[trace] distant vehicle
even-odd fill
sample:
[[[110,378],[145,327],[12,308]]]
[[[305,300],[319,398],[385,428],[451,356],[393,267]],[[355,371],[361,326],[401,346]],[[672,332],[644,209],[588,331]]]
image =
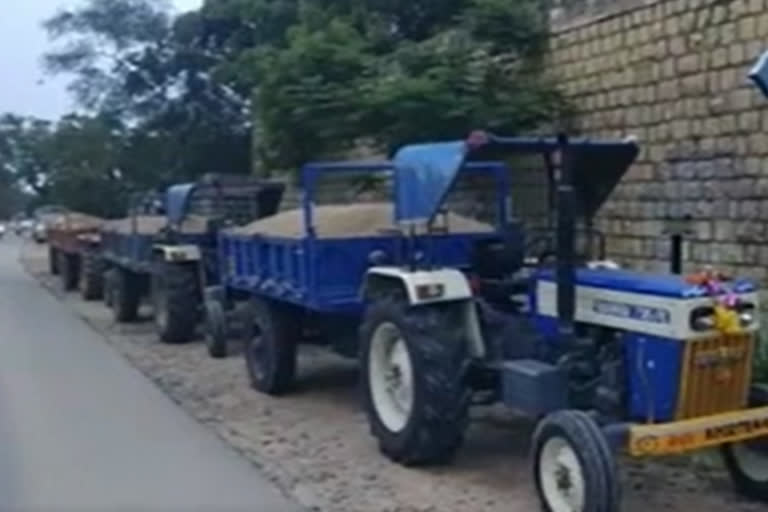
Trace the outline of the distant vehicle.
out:
[[[5,223],[0,222],[0,238],[2,238],[6,233],[6,227]]]
[[[27,218],[20,221],[17,226],[17,234],[22,235],[33,231],[36,222],[32,219]]]
[[[40,244],[44,243],[47,239],[47,228],[45,222],[40,220],[35,222],[32,231],[32,237],[34,241]]]

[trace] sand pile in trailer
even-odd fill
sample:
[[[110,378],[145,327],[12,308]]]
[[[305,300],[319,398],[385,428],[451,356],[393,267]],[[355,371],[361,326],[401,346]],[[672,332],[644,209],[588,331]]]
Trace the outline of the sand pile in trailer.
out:
[[[316,206],[313,211],[313,221],[317,236],[321,238],[344,238],[382,236],[397,228],[393,222],[393,205],[389,203],[365,203],[350,205],[326,205]],[[293,238],[304,237],[303,209],[294,209],[279,213],[273,216],[255,221],[245,226],[231,229],[231,233],[250,236],[259,235]],[[450,233],[484,233],[492,231],[492,226],[449,212],[447,224]],[[438,227],[445,226],[444,220],[440,216],[434,224]]]
[[[70,230],[74,231],[89,230],[94,230],[98,229],[105,223],[105,219],[100,218],[95,216],[79,212],[69,212],[67,213],[48,216],[44,216],[44,221],[49,227],[49,229],[58,230]]]
[[[136,229],[136,233],[149,235],[158,233],[168,226],[167,218],[162,215],[141,215],[135,217]],[[189,234],[204,233],[207,228],[207,220],[205,217],[190,215],[182,221],[181,232]],[[104,227],[105,231],[128,234],[133,232],[134,219],[130,217],[107,222]]]

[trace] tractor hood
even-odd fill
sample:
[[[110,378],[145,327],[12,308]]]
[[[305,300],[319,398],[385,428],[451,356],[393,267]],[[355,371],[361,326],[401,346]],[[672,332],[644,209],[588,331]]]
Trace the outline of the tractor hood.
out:
[[[460,170],[468,159],[493,159],[516,154],[540,155],[544,158],[562,148],[563,141],[553,138],[501,137],[483,133],[476,133],[468,140],[410,145],[400,149],[394,157],[395,175],[395,221],[403,223],[432,221],[455,181]],[[577,198],[579,216],[592,217],[606,200],[637,156],[639,147],[632,141],[600,141],[584,139],[572,139],[566,143],[570,151],[574,184]]]

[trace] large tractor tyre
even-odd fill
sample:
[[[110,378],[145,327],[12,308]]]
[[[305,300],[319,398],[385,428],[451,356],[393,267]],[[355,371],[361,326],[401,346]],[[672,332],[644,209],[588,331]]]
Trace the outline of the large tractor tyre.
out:
[[[730,475],[736,491],[747,498],[768,503],[768,438],[763,438],[752,441],[742,442],[723,445],[721,449],[725,465]]]
[[[190,264],[183,264],[161,263],[156,270],[152,280],[152,294],[154,310],[154,321],[159,336],[162,342],[170,344],[179,344],[188,342],[194,338],[196,326],[199,318],[200,295],[198,270],[196,265]]]
[[[452,304],[411,307],[396,299],[384,298],[368,307],[361,329],[361,369],[364,404],[372,434],[378,439],[380,451],[391,459],[405,465],[428,464],[442,464],[450,462],[463,442],[464,434],[468,424],[468,411],[471,395],[466,379],[468,356],[468,343],[461,320],[460,305]]]
[[[228,335],[227,318],[225,310],[221,302],[217,300],[209,300],[205,302],[205,319],[204,323],[205,329],[205,342],[208,353],[213,358],[225,358],[228,354]]]
[[[49,246],[48,249],[48,260],[49,270],[50,274],[55,275],[59,275],[59,260],[58,251],[55,247]]]
[[[102,299],[104,292],[104,284],[105,262],[97,253],[89,252],[84,252],[81,257],[80,281],[79,285],[81,296],[86,301],[98,300]]]
[[[590,416],[581,411],[566,410],[553,413],[540,420],[533,437],[533,448],[532,452],[533,474],[539,499],[545,512],[612,512],[619,510],[621,497],[619,477],[614,458],[606,439],[599,427]]]
[[[267,300],[254,299],[245,312],[243,332],[246,364],[251,384],[255,390],[272,395],[280,395],[289,391],[294,384],[297,362],[297,347],[301,333],[300,322],[296,321],[288,308]]]
[[[114,279],[111,290],[110,297],[113,313],[114,320],[118,322],[128,322],[135,321],[137,318],[141,295],[141,282],[140,277],[130,270],[122,268],[116,268],[113,275]]]
[[[79,281],[80,263],[79,255],[75,254],[69,254],[62,251],[57,251],[58,255],[58,268],[63,290],[68,292],[77,289]]]

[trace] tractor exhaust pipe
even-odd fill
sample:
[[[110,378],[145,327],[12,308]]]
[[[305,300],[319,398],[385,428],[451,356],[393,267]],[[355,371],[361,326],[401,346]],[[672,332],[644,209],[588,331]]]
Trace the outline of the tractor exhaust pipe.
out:
[[[573,182],[572,157],[567,135],[561,133],[558,137],[560,157],[560,171],[557,183],[557,232],[556,236],[557,264],[556,271],[557,293],[558,333],[563,342],[569,343],[574,340],[575,292],[575,270],[574,266],[575,252],[575,237],[576,221],[575,194]]]

